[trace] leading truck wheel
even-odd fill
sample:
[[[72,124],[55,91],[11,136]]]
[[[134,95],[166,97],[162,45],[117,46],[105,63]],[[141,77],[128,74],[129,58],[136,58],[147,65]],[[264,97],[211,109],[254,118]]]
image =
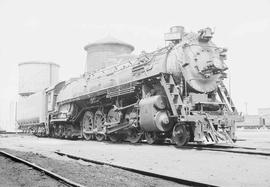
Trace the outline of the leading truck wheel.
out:
[[[188,142],[190,137],[189,132],[183,124],[178,124],[176,125],[175,125],[173,130],[172,137],[174,141],[175,142],[177,147],[180,147],[186,145]]]
[[[132,128],[128,130],[127,135],[128,136],[124,139],[127,141],[134,144],[139,142],[140,141],[143,134],[143,132],[141,132],[134,127],[132,127]]]
[[[158,141],[158,137],[156,132],[145,132],[145,138],[148,144],[154,144]]]
[[[122,135],[117,133],[112,133],[108,135],[108,136],[111,141],[115,143],[116,142],[117,142],[121,141],[122,137]]]

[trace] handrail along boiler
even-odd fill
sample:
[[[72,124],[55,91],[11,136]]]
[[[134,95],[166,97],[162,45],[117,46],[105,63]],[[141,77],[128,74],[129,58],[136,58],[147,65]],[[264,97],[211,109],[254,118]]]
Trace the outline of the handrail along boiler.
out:
[[[235,118],[238,114],[230,96],[223,82],[226,77],[225,71],[228,69],[224,62],[226,58],[226,49],[218,47],[212,42],[213,33],[210,28],[203,29],[197,32],[185,32],[182,26],[171,27],[170,32],[165,34],[166,46],[150,53],[143,52],[138,56],[128,54],[109,57],[103,60],[113,62],[111,66],[85,73],[80,77],[61,82],[45,90],[46,104],[46,120],[42,126],[30,127],[36,135],[47,135],[55,137],[82,137],[88,140],[96,139],[100,141],[107,139],[115,142],[122,140],[134,143],[144,139],[150,144],[163,142],[167,138],[179,146],[192,142],[203,144],[230,143],[235,140]]]

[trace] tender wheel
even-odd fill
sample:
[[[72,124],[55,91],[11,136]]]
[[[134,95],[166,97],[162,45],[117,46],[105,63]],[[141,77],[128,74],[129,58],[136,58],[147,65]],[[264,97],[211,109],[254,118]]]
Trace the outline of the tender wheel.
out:
[[[101,141],[105,140],[106,138],[104,134],[99,134],[101,133],[95,135],[96,140]]]
[[[174,141],[175,142],[177,147],[183,146],[187,144],[190,138],[189,132],[186,128],[185,125],[181,124],[176,124],[178,125],[175,125],[173,130],[172,137]]]
[[[84,115],[81,122],[82,124],[82,132],[83,136],[86,140],[90,140],[93,139],[93,133],[92,135],[93,127],[94,116],[92,112],[88,111],[87,110],[84,114]]]
[[[95,114],[94,121],[94,129],[98,130],[97,131],[97,134],[95,136],[98,141],[103,141],[105,139],[105,135],[101,133],[98,133],[103,131],[103,130],[106,117],[104,113],[100,110],[97,110]]]
[[[62,125],[60,125],[58,126],[59,132],[59,138],[64,138],[64,129]]]
[[[148,144],[153,144],[157,142],[158,140],[158,136],[156,132],[145,132],[145,138]]]

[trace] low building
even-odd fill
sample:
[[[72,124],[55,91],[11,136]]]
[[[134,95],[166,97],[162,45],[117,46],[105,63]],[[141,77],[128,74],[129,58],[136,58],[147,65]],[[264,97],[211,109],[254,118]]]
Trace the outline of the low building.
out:
[[[258,111],[259,116],[260,116],[262,126],[263,125],[270,125],[270,108],[259,108]]]
[[[236,124],[238,128],[241,128],[252,129],[265,127],[270,128],[270,108],[259,108],[258,111],[258,115],[244,115],[244,121],[242,122],[237,122]]]
[[[237,125],[238,128],[243,128],[241,127],[248,128],[257,128],[260,124],[260,119],[259,115],[244,115],[244,121],[242,122],[238,122]]]

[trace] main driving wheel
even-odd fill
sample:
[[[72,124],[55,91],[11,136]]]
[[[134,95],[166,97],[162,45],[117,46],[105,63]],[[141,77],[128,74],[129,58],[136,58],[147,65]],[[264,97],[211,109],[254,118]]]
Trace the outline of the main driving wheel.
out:
[[[176,124],[178,125],[175,125],[173,130],[172,137],[174,141],[175,142],[177,147],[183,146],[187,144],[189,140],[190,137],[189,132],[186,128],[185,125],[181,124]]]
[[[121,119],[121,112],[116,111],[112,108],[113,109],[110,109],[107,115],[107,122],[110,123],[119,122]],[[113,142],[117,142],[121,141],[123,135],[119,134],[121,133],[115,132],[113,133],[112,133],[108,135],[109,139]]]
[[[121,118],[121,112],[116,111],[112,108],[113,109],[110,109],[107,115],[107,121],[108,123],[119,122]]]
[[[138,143],[140,141],[143,134],[143,132],[138,126],[138,109],[136,107],[132,107],[128,109],[125,115],[125,121],[130,122],[128,123],[132,126],[126,131],[127,134],[125,140],[131,143]]]
[[[82,124],[82,132],[83,136],[86,140],[90,140],[93,139],[93,122],[94,116],[92,112],[88,111],[87,110],[84,114],[84,115],[81,122]]]
[[[103,114],[102,110],[97,110],[94,117],[94,129],[98,130],[97,131],[97,134],[95,136],[98,141],[102,141],[105,140],[105,134],[102,133],[103,129],[104,129],[104,125],[106,117],[104,113]]]

